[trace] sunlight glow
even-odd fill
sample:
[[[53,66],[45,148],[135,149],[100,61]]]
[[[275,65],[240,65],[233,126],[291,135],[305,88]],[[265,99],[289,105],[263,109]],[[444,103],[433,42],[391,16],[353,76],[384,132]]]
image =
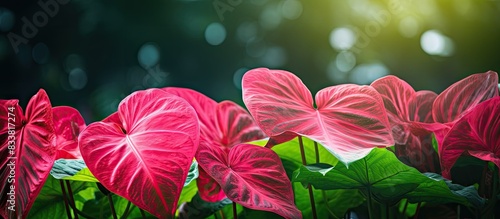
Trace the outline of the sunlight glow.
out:
[[[351,48],[356,42],[356,35],[353,30],[349,29],[351,28],[341,27],[343,28],[337,28],[333,30],[330,34],[330,45],[336,50],[347,50]]]
[[[399,31],[403,37],[411,38],[417,35],[420,27],[418,22],[414,17],[408,16],[400,21],[399,24]]]
[[[427,54],[431,55],[446,56],[450,56],[452,55],[454,51],[454,47],[453,42],[449,37],[445,36],[438,31],[434,30],[427,30],[421,37],[420,43],[422,48]]]

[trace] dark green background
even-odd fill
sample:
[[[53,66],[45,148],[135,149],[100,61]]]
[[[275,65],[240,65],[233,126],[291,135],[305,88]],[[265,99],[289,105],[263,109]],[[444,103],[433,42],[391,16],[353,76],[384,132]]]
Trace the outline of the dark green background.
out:
[[[241,90],[235,85],[235,72],[262,66],[289,70],[297,74],[314,93],[324,87],[353,81],[348,77],[344,80],[332,80],[328,75],[329,66],[339,53],[329,43],[330,34],[335,28],[344,27],[364,31],[379,13],[389,13],[389,19],[383,26],[379,21],[379,31],[369,38],[369,43],[355,54],[357,66],[381,63],[389,73],[405,79],[417,90],[426,89],[440,92],[452,83],[473,73],[500,69],[500,0],[456,0],[452,1],[412,0],[396,1],[399,7],[396,12],[393,0],[364,1],[316,0],[301,0],[302,12],[297,19],[289,19],[283,16],[283,0],[218,0],[219,6],[226,4],[232,9],[222,14],[224,20],[220,19],[214,6],[214,0],[178,0],[126,1],[70,0],[67,4],[59,5],[59,9],[26,45],[21,45],[19,53],[15,53],[8,37],[9,33],[22,34],[23,23],[22,16],[32,20],[34,14],[42,10],[38,3],[47,1],[1,0],[0,9],[0,44],[1,99],[19,98],[24,108],[29,98],[43,87],[48,93],[53,105],[68,105],[79,108],[88,123],[103,118],[115,110],[120,100],[135,90],[151,87],[176,86],[188,87],[200,91],[218,101],[230,99],[241,104]],[[443,57],[429,54],[423,51],[420,41],[423,32],[435,29],[453,40],[454,50],[452,55]],[[151,71],[168,76],[158,81],[143,81],[150,73],[138,62],[138,51],[145,43],[152,43],[159,48],[160,60]],[[222,24],[227,34],[223,43],[217,46],[209,45],[205,39],[205,28],[215,22]],[[83,69],[88,80],[83,88],[76,90],[68,83],[69,72],[76,67]],[[419,24],[413,37],[403,37],[399,30],[400,22],[409,16]],[[239,37],[238,30],[243,25],[254,28],[256,34],[250,44]],[[274,27],[267,29],[264,21],[266,16],[278,21]],[[34,48],[44,45],[41,53]]]

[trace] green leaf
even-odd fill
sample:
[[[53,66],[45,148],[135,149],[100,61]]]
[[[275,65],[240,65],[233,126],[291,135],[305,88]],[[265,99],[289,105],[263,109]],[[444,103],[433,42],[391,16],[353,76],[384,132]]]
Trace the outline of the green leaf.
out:
[[[198,178],[199,174],[198,168],[198,164],[196,160],[193,160],[188,173],[186,180],[184,184],[184,187],[188,186],[191,182],[197,178]]]
[[[316,205],[316,212],[319,218],[342,218],[346,214],[347,210],[352,209],[360,205],[365,201],[364,197],[360,194],[358,190],[350,189],[328,190],[318,190],[316,188],[313,192]],[[302,212],[304,218],[312,218],[312,211],[309,196],[308,190],[299,184],[294,184],[294,188],[295,200],[297,206]]]
[[[127,207],[128,204],[129,206],[129,200],[117,195],[113,195],[113,202],[118,218],[123,218]],[[142,216],[139,208],[136,206],[130,203],[127,219],[142,219]],[[146,218],[152,218],[150,219],[157,218],[152,215],[146,211],[144,211]],[[109,219],[112,219],[112,216],[110,216]],[[109,204],[108,207],[109,209]]]
[[[56,179],[51,176],[49,176],[29,213],[28,218],[38,219],[37,218],[43,219],[50,218],[66,218],[67,215],[64,203],[63,195],[60,184],[60,180]],[[94,198],[93,195],[94,191],[97,190],[94,183],[74,181],[70,181],[70,185],[73,193],[74,194],[75,204],[77,208],[82,209],[83,203],[89,200]]]
[[[185,202],[189,202],[197,193],[198,189],[197,187],[196,180],[192,180],[188,185],[184,186],[181,192],[180,197],[178,201],[178,206]]]
[[[246,143],[251,144],[259,146],[265,146],[267,143],[269,139],[267,138],[263,139],[253,141],[249,142]]]
[[[350,164],[348,169],[345,165],[340,163],[328,172],[327,169],[333,166],[325,164],[316,164],[302,167],[294,172],[293,182],[300,182],[305,185],[311,184],[318,189],[334,190],[337,189],[357,189],[363,193],[366,198],[370,196],[380,203],[393,205],[402,199],[407,198],[411,203],[420,202],[425,202],[438,204],[454,202],[469,206],[471,205],[465,197],[452,192],[444,181],[432,179],[422,174],[414,168],[408,166],[399,161],[393,153],[385,149],[374,148],[371,153],[364,158]],[[327,171],[325,175],[321,172]]]
[[[324,218],[335,217],[341,218],[347,211],[347,210],[361,205],[365,200],[357,190],[345,190],[329,191],[313,190],[316,206],[316,211],[319,218]],[[286,172],[289,178],[292,178],[293,172],[302,166],[302,162],[298,138],[294,138],[293,140],[277,145],[272,148],[280,157]],[[301,210],[304,218],[312,218],[311,204],[310,203],[308,190],[296,183],[293,186],[294,190],[295,202],[299,210]],[[316,163],[315,142],[302,136],[305,156],[308,163]],[[331,165],[335,165],[338,163],[338,159],[336,158],[321,145],[317,144],[318,149],[319,161]],[[257,217],[253,217],[253,213],[248,211],[251,217],[246,218],[259,218]],[[267,142],[266,140],[263,144]]]
[[[429,173],[431,172],[427,173],[424,173],[424,175],[432,179],[436,180],[440,180],[444,181],[451,191],[453,193],[458,196],[461,196],[466,198],[472,205],[476,207],[483,207],[486,201],[484,198],[480,197],[476,188],[474,185],[468,186],[463,186],[459,184],[453,184],[450,180],[444,179],[441,175],[434,173]]]
[[[288,177],[291,179],[293,172],[302,166],[302,162],[299,143],[298,138],[295,138],[290,141],[272,147],[272,150],[278,154],[281,159],[286,172]],[[316,157],[314,141],[304,137],[302,137],[305,155],[307,163],[316,163]],[[335,165],[338,163],[338,159],[336,158],[321,145],[317,143],[318,149],[319,161],[322,163],[326,163],[331,165]]]
[[[89,170],[82,159],[59,159],[54,162],[53,168],[50,173],[54,178],[59,179],[71,180],[75,181],[94,182],[99,182]]]
[[[94,218],[112,219],[113,218],[110,207],[108,197],[101,192],[97,189],[95,191],[95,199],[85,202],[84,206],[82,211]],[[122,218],[126,212],[127,205],[129,204],[128,200],[120,196],[113,194],[112,197],[114,207],[118,218]],[[142,216],[138,207],[130,203],[127,219],[142,219]],[[146,211],[144,211],[146,218],[152,218],[150,219],[157,218],[152,215]]]
[[[109,206],[109,202],[107,196],[106,196],[101,192],[97,189],[94,193],[94,195],[95,199],[85,202],[82,211],[86,213],[94,218],[110,218],[111,216],[111,210]]]

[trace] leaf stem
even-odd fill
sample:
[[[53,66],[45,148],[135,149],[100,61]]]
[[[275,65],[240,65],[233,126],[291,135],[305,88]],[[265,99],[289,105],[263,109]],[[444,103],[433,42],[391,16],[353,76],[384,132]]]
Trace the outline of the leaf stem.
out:
[[[302,163],[303,165],[307,165],[306,157],[305,156],[305,152],[302,139],[302,136],[299,135],[298,138],[300,148]]]
[[[112,197],[112,193],[108,193],[107,195],[111,211],[113,218],[113,219],[117,219],[117,215],[115,210]]]
[[[223,209],[219,210],[220,215],[222,219],[225,219],[225,216],[222,210]]]
[[[317,215],[315,203],[313,191],[311,186],[309,184],[308,188],[310,200],[312,213],[313,215],[313,219],[317,219]],[[301,154],[302,162],[304,166],[308,164],[307,163],[305,156],[305,152],[303,143],[302,138],[303,137],[299,135],[298,138],[300,149]]]
[[[76,215],[84,216],[82,217],[89,219],[94,219],[93,217],[77,209],[75,203],[70,201],[66,195],[66,191],[64,185],[63,180],[60,180],[60,183],[63,194],[63,202],[64,200],[65,204],[69,204],[69,206],[73,211],[75,215],[75,219],[77,216]],[[71,216],[71,211],[68,209],[67,211],[69,215],[70,216]],[[71,189],[69,182],[68,184],[69,189]],[[70,217],[67,218],[71,219],[71,217]],[[67,180],[66,182],[68,182]]]
[[[315,140],[314,142],[315,150],[316,159],[316,163],[320,163],[320,158],[319,153],[318,144]]]
[[[76,206],[75,203],[74,196],[73,198],[73,193],[72,191],[70,182],[68,180],[64,180],[66,184],[67,189],[69,198],[69,202],[71,206]],[[75,219],[79,219],[78,214],[76,211],[73,211],[74,217]]]
[[[128,216],[130,212],[131,203],[132,202],[128,201],[126,208],[124,211],[124,212],[121,217],[121,219],[126,219]]]
[[[237,219],[238,215],[237,214],[237,209],[236,202],[233,201],[232,205],[233,217],[235,219]]]
[[[59,180],[61,189],[63,194],[63,198],[68,219],[72,219],[71,212],[71,210],[70,210],[66,194],[66,191],[63,180]]]

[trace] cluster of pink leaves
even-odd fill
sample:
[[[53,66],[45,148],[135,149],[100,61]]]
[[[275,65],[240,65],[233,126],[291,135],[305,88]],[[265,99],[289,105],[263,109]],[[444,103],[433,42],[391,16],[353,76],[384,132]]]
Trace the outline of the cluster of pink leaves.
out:
[[[16,195],[15,206],[15,211],[8,210],[9,203],[7,203],[8,198],[6,192],[2,192],[0,202],[0,215],[6,218],[26,217],[28,212],[35,200],[49,174],[55,160],[61,158],[81,158],[77,140],[78,135],[85,127],[85,122],[77,110],[73,108],[65,106],[57,107],[52,108],[49,98],[44,90],[40,90],[37,94],[32,97],[28,104],[24,113],[17,100],[0,100],[0,140],[1,174],[0,183],[2,187],[1,191],[10,191],[10,187],[13,186]],[[7,164],[13,162],[15,165],[15,178],[9,180],[10,174],[10,168]],[[9,144],[8,140],[15,140],[14,154],[10,154]],[[14,126],[14,138],[9,137],[8,130]]]
[[[438,95],[431,91],[415,91],[409,84],[395,76],[386,76],[375,81],[369,86],[363,86],[348,84],[328,87],[321,90],[316,94],[316,109],[310,92],[300,79],[290,72],[262,68],[249,71],[244,75],[242,84],[244,101],[250,112],[264,132],[271,137],[270,144],[286,141],[298,135],[307,137],[320,143],[341,161],[347,164],[362,158],[375,146],[395,146],[398,157],[406,156],[411,164],[422,171],[435,171],[433,164],[434,159],[441,163],[442,173],[446,178],[450,178],[450,169],[461,155],[471,155],[486,161],[491,161],[500,166],[499,100],[498,75],[492,71],[472,75],[455,83]],[[439,144],[438,153],[433,149],[431,138],[433,132]]]
[[[87,128],[78,110],[68,107],[52,107],[45,91],[41,90],[30,100],[24,116],[17,100],[2,100],[0,115],[4,122],[9,115],[8,107],[14,106],[16,110],[16,178],[15,182],[16,198],[16,213],[18,217],[25,218],[44,183],[55,160],[61,158],[73,159],[82,157],[89,169],[108,190],[129,200],[134,204],[160,218],[173,218],[181,191],[192,161],[195,156],[200,166],[200,195],[208,201],[217,201],[227,197],[233,201],[249,208],[274,212],[286,218],[301,218],[301,212],[295,207],[292,187],[277,154],[267,148],[241,143],[265,138],[265,134],[255,124],[251,116],[241,107],[230,101],[217,102],[195,91],[181,88],[167,88],[163,89],[150,89],[136,92],[123,99],[116,112],[101,121],[92,123]],[[8,158],[7,124],[1,123],[1,155]],[[8,189],[7,177],[10,170],[6,163],[10,160],[2,160],[2,184]],[[1,203],[1,216],[6,217],[13,212],[7,209],[7,197],[2,194]]]
[[[278,156],[270,149],[274,144],[287,141],[299,135],[317,141],[346,165],[364,157],[375,147],[385,147],[396,145],[396,153],[405,154],[411,159],[428,156],[416,153],[432,146],[425,143],[433,132],[439,144],[439,157],[444,176],[449,178],[450,169],[461,155],[471,155],[500,165],[500,106],[497,85],[499,76],[494,72],[472,75],[454,84],[438,95],[431,91],[415,91],[409,84],[394,76],[384,77],[367,86],[349,84],[327,87],[317,93],[314,101],[311,93],[298,77],[290,72],[260,68],[251,70],[244,75],[242,84],[244,101],[251,114],[231,101],[217,102],[193,90],[181,88],[151,89],[135,92],[122,100],[116,113],[87,127],[78,111],[70,107],[52,107],[45,91],[41,90],[31,99],[24,115],[16,100],[1,100],[0,118],[6,122],[9,115],[8,107],[15,106],[16,146],[15,151],[16,173],[17,215],[24,218],[42,187],[55,160],[59,158],[83,158],[91,172],[109,190],[128,199],[134,204],[160,218],[172,218],[192,160],[196,158],[201,168],[197,182],[200,195],[204,200],[214,202],[227,198],[248,208],[274,212],[286,218],[302,218],[301,213],[295,206],[291,185]],[[0,155],[8,158],[8,126],[0,123]],[[0,181],[7,192],[8,160],[2,158]],[[271,137],[266,148],[245,143],[266,137]],[[2,194],[0,215],[7,217],[7,197]]]
[[[453,84],[438,95],[431,91],[415,91],[408,83],[394,76],[387,76],[374,81],[371,85],[382,95],[389,119],[391,123],[392,131],[396,145],[396,151],[399,156],[407,156],[414,166],[423,171],[435,170],[431,165],[435,154],[430,141],[430,133],[433,132],[438,143],[438,154],[443,176],[451,179],[450,172],[453,165],[461,155],[471,155],[486,161],[491,161],[500,166],[499,160],[500,156],[500,146],[499,101],[498,76],[496,72],[491,71],[472,75]],[[422,158],[432,162],[421,162]],[[482,121],[479,125],[477,121]],[[419,165],[423,163],[428,165]]]

